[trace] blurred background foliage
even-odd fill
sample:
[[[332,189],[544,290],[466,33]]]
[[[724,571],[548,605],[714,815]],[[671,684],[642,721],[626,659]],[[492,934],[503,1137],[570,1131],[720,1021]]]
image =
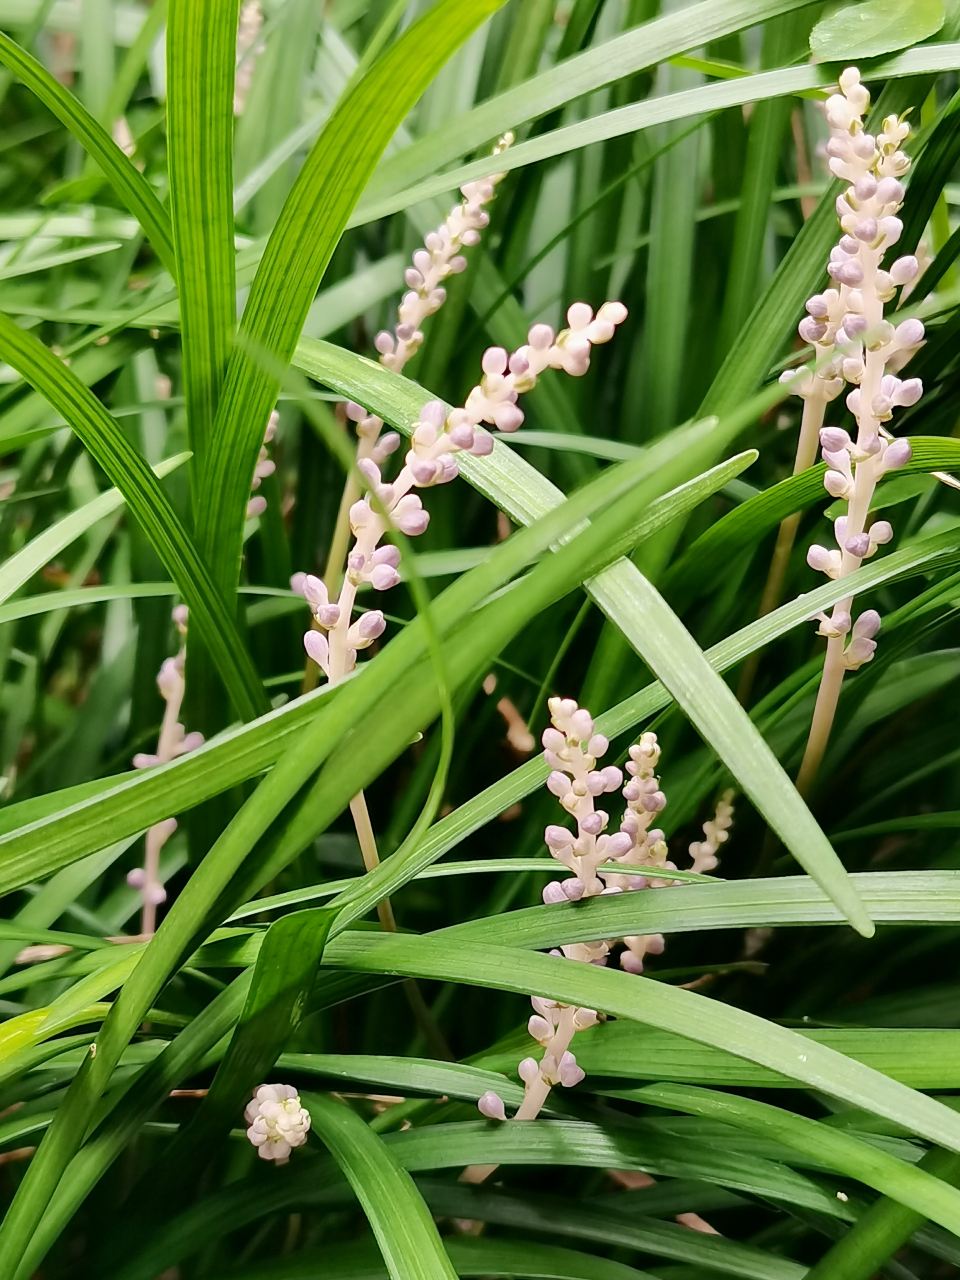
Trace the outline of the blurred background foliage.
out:
[[[758,301],[774,299],[788,253],[815,288],[826,256],[810,227],[832,204],[820,146],[825,134],[817,89],[707,110],[601,139],[511,171],[499,188],[488,228],[406,374],[453,405],[464,402],[488,344],[519,345],[534,320],[559,325],[569,302],[623,299],[630,318],[581,379],[546,378],[531,396],[515,450],[566,492],[709,408],[729,412],[798,354],[793,301],[778,321],[749,320]],[[623,1136],[621,1174],[608,1152],[539,1158],[501,1169],[485,1208],[447,1170],[424,1184],[438,1218],[487,1220],[483,1238],[445,1231],[461,1274],[615,1277],[802,1276],[873,1194],[785,1146],[703,1118],[666,1118],[628,1095],[648,1078],[727,1083],[688,1041],[670,1046],[640,1034],[630,1053],[598,1034],[577,1052],[589,1078],[564,1112]],[[62,356],[152,466],[188,448],[176,293],[136,220],[66,128],[9,70],[0,71],[0,308]],[[58,539],[25,579],[0,582],[0,771],[7,806],[125,772],[135,752],[153,750],[162,712],[155,673],[179,644],[170,616],[176,593],[142,528],[118,504]],[[809,804],[851,872],[960,870],[960,746],[957,739],[960,581],[932,568],[925,577],[889,582],[864,596],[888,621],[876,659],[845,685],[836,733]],[[148,1188],[158,1160],[171,1217],[204,1194],[220,1207],[230,1186],[269,1181],[243,1142],[185,1159],[176,1196],[163,1152],[194,1101],[172,1097],[81,1203],[37,1275],[52,1276],[378,1275],[376,1256],[333,1252],[365,1231],[357,1205],[318,1166],[308,1195],[171,1243]],[[793,1027],[960,1030],[960,931],[955,920],[935,929],[909,923],[865,941],[847,929],[718,927],[671,936],[651,975]],[[309,146],[357,69],[428,7],[416,0],[266,0],[241,23],[234,167],[239,304]],[[578,588],[520,630],[478,686],[457,692],[456,743],[442,810],[448,813],[533,755],[552,693],[576,697],[598,715],[649,684],[653,676],[617,629]],[[313,383],[311,414],[293,391],[282,395],[265,513],[245,528],[240,624],[274,706],[299,694],[305,608],[288,587],[293,571],[323,572],[343,475],[321,426],[345,427],[337,394]],[[162,202],[167,199],[165,8],[97,0],[0,0],[0,23],[115,136]],[[960,418],[957,71],[923,69],[910,75],[863,72],[915,125],[904,241],[925,242],[933,285],[921,303],[929,340],[912,365],[927,393],[898,423],[911,436],[953,438]],[[755,465],[639,548],[635,558],[705,649],[756,618],[776,532],[769,524],[707,563],[702,535],[792,471],[800,402],[782,401],[746,423],[736,446],[760,450]],[[403,124],[387,154],[441,133],[455,160],[457,117],[562,63],[682,8],[673,0],[510,0],[452,55]],[[749,4],[707,0],[695,10],[741,14],[706,45],[694,19],[672,57],[515,122],[532,140],[627,107],[765,70],[803,67],[817,22],[829,62],[860,55],[827,5],[798,3],[754,25]],[[58,414],[7,365],[0,367],[0,563],[93,502],[111,483]],[[340,239],[302,332],[371,357],[375,332],[392,323],[406,262],[445,207],[434,199],[355,224]],[[55,895],[33,883],[7,897],[5,915],[36,928],[105,937],[135,931],[140,898],[123,877],[143,856],[130,838],[73,866]],[[727,675],[786,769],[795,772],[808,728],[822,643],[802,624],[764,648],[747,681],[738,667]],[[357,992],[302,1021],[288,1054],[437,1056],[395,985]],[[522,995],[428,979],[421,989],[452,1057],[511,1073],[528,1044]],[[417,879],[393,899],[401,929],[421,932],[538,904],[547,869]],[[651,721],[663,746],[664,827],[680,862],[731,776],[675,708]],[[511,534],[509,519],[462,481],[429,493],[430,529],[417,545],[419,571],[435,593]],[[23,1173],[30,1123],[55,1108],[80,1059],[77,1048],[0,1085],[0,1192],[9,1199]],[[343,1067],[344,1089],[377,1133],[475,1120],[473,1103],[422,1076],[427,1102],[394,1102],[404,1087]],[[368,791],[383,856],[398,849],[424,804],[439,761],[439,731],[429,730]],[[917,472],[884,485],[901,549],[960,527],[958,485]],[[556,801],[536,791],[457,845],[457,859],[537,858]],[[31,968],[15,963],[23,938],[1,941],[0,1012],[9,1019],[51,1005],[78,977],[69,957]],[[844,1109],[821,1092],[783,1087],[754,1095],[852,1132],[912,1163],[923,1150],[904,1130]],[[271,894],[359,874],[360,852],[346,814],[270,884]],[[959,68],[960,7],[886,3],[896,36],[878,55],[943,47]],[[719,874],[737,881],[796,869],[742,798]],[[224,974],[215,965],[184,968],[168,985],[142,1045],[169,1038],[223,987]],[[882,1274],[927,1277],[957,1275],[957,1240],[928,1225]],[[905,1079],[929,1051],[938,1093],[960,1088],[958,1041],[901,1040],[877,1031]],[[827,498],[805,510],[783,593],[787,600],[818,586],[804,550],[828,535]],[[163,850],[163,878],[174,897],[210,842],[187,821]],[[755,351],[759,334],[775,354],[723,404],[723,380]],[[187,467],[177,467],[162,483],[186,527],[193,525]],[[656,1185],[644,1187],[629,1142],[663,1147]],[[389,598],[390,638],[417,610],[403,587]],[[670,1225],[676,1213],[704,1214],[725,1241]],[[564,1244],[568,1258],[523,1260],[521,1241]],[[768,1196],[750,1179],[759,1160],[785,1182]],[[334,1067],[299,1075],[291,1057],[286,1075],[313,1089]],[[120,1084],[146,1060],[135,1043],[120,1069]],[[751,1174],[709,1172],[719,1151]],[[185,1083],[203,1089],[212,1074],[206,1063]],[[224,800],[228,817],[244,798],[240,786]],[[322,1156],[318,1138],[296,1172]]]

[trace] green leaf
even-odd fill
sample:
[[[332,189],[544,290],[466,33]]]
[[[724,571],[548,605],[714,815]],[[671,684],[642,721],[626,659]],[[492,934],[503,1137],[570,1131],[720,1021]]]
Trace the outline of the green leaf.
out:
[[[788,95],[803,95],[829,87],[833,81],[832,72],[821,66],[811,65],[800,67],[788,67],[698,87],[627,105],[520,142],[497,158],[501,171],[510,171],[591,145],[662,125],[721,110]],[[348,226],[359,226],[403,209],[413,204],[452,190],[489,172],[489,159],[473,161],[388,194],[381,194],[377,188],[368,193],[348,222]],[[914,49],[890,61],[882,70],[883,77],[897,78],[956,69],[960,61],[960,47],[954,44],[937,44]],[[832,198],[828,213],[834,217]]]
[[[119,488],[105,492],[50,526],[0,566],[0,600],[5,601],[68,546],[97,523],[123,507],[126,498]],[[162,478],[176,469],[189,459],[190,453],[182,453],[159,464],[153,469],[155,477]],[[25,600],[10,606],[13,618],[26,615],[18,610],[31,603]],[[66,597],[76,593],[55,593]],[[0,621],[7,620],[0,612]]]
[[[816,60],[825,62],[874,57],[911,46],[928,38],[940,30],[945,20],[943,0],[863,0],[862,3],[849,4],[821,19],[810,34],[810,49]]]
[[[820,463],[813,467],[779,482],[738,506],[708,528],[671,567],[665,577],[665,586],[671,599],[685,607],[698,591],[716,580],[725,565],[748,548],[754,548],[765,534],[775,528],[787,516],[821,502],[828,503],[822,480],[827,465]],[[952,470],[960,467],[960,442],[943,437],[910,437],[914,457],[898,474],[925,473],[939,469]],[[877,507],[883,506],[885,487],[897,484],[897,477],[882,482],[876,496]]]
[[[209,571],[152,471],[99,401],[70,369],[38,340],[0,313],[0,354],[59,411],[122,494],[191,609],[192,623],[216,660],[222,677],[239,713],[249,720],[266,709],[266,700],[252,662],[223,599],[212,582]]]
[[[650,1274],[619,1262],[555,1246],[518,1240],[490,1240],[451,1237],[445,1240],[445,1247],[457,1276],[530,1277],[539,1280],[655,1280]],[[303,1280],[327,1268],[341,1280],[382,1280],[389,1274],[374,1247],[362,1242],[358,1245],[328,1246],[320,1252],[302,1254],[248,1270],[242,1269],[220,1274],[220,1280],[254,1280]]]
[[[451,1123],[414,1128],[384,1137],[383,1146],[401,1166],[411,1172],[462,1167],[474,1163],[528,1166],[537,1164],[602,1169],[638,1170],[669,1178],[691,1178],[811,1209],[835,1218],[848,1219],[851,1211],[810,1178],[774,1161],[689,1137],[679,1144],[674,1136],[635,1121],[627,1127],[540,1120],[534,1124]],[[207,1198],[173,1222],[109,1280],[149,1280],[218,1236],[274,1211],[339,1200],[335,1169],[313,1160],[299,1163],[283,1181],[247,1178]],[[667,1225],[640,1220],[624,1244],[668,1257],[691,1256],[714,1265],[721,1250],[700,1248],[691,1239],[686,1249],[663,1228]],[[796,1280],[796,1269],[757,1269],[755,1250],[738,1250],[732,1261],[749,1267],[736,1274],[757,1276],[759,1280]],[[627,1232],[616,1220],[610,1225],[613,1235]],[[437,1197],[437,1207],[442,1213],[443,1199]],[[317,1095],[308,1095],[311,1108]]]
[[[324,955],[327,963],[355,970],[455,981],[542,996],[562,1003],[582,1005],[673,1032],[705,1044],[710,1044],[780,1072],[805,1085],[902,1125],[906,1129],[952,1150],[960,1150],[960,1117],[946,1106],[797,1033],[739,1009],[683,989],[640,977],[502,946],[468,941],[462,928],[420,938],[399,935],[341,934]],[[652,932],[644,927],[580,933],[581,938]],[[655,897],[669,890],[645,894],[623,894],[621,898]],[[691,898],[703,890],[686,888],[674,892]]]
[[[321,774],[320,827],[340,812],[368,777],[407,746],[412,735],[438,713],[438,696],[432,659],[428,656],[423,618],[418,618],[351,680],[346,683],[252,795],[193,874],[121,990],[97,1039],[97,1051],[76,1076],[0,1228],[0,1277],[8,1257],[11,1271],[17,1267],[63,1172],[79,1146],[90,1110],[107,1086],[115,1065],[157,993],[182,961],[220,897],[243,893],[240,869],[251,849],[350,729],[352,741],[367,741],[365,717],[376,719],[377,731],[359,769],[346,750],[339,753],[331,780],[329,768]],[[650,483],[637,483],[647,457],[604,473],[587,489],[501,545],[490,559],[454,584],[430,607],[438,634],[445,635],[461,617],[470,614],[445,653],[452,689],[475,674],[531,616],[617,553],[616,541],[644,501]],[[475,607],[533,556],[543,552],[564,532],[577,534],[527,576],[524,590],[502,593],[479,610]],[[391,703],[387,696],[403,677],[409,696],[406,704]],[[257,884],[274,874],[267,859],[247,873]],[[596,522],[582,529],[579,522],[598,505],[606,508]],[[298,845],[271,855],[282,866],[300,851]]]
[[[873,935],[874,927],[834,851],[772,751],[730,689],[714,669],[687,630],[653,586],[630,561],[605,572],[593,587],[599,602],[695,726],[740,783],[749,798],[798,861],[838,905],[854,927],[865,936]],[[621,582],[627,578],[629,597],[624,602]]]
[[[225,1053],[204,1100],[188,1125],[184,1125],[151,1172],[152,1202],[141,1209],[140,1217],[156,1222],[167,1217],[183,1202],[183,1170],[196,1162],[205,1163],[206,1153],[239,1122],[252,1090],[267,1081],[281,1051],[297,1029],[303,1016],[335,913],[326,908],[295,912],[274,922],[264,935],[242,1010]]]
[[[402,189],[446,163],[485,145],[491,138],[623,78],[649,68],[680,53],[794,9],[804,7],[807,0],[702,0],[699,4],[686,6],[682,12],[667,13],[549,68],[528,81],[490,99],[381,162],[370,184],[369,198],[374,199]]]
[[[312,1128],[329,1149],[353,1188],[367,1217],[392,1280],[438,1280],[456,1275],[433,1220],[410,1175],[395,1161],[390,1150],[348,1106],[328,1098],[314,1096],[311,1100]]]
[[[895,1200],[881,1197],[864,1213],[853,1227],[807,1273],[808,1280],[869,1280],[924,1224],[927,1214],[915,1212]],[[953,1153],[935,1149],[926,1154],[920,1162],[919,1167],[954,1186],[960,1185],[960,1157]]]
[[[854,1178],[926,1216],[956,1234],[960,1233],[960,1191],[917,1167],[898,1159],[850,1134],[759,1101],[678,1085],[653,1085],[639,1091],[636,1098],[654,1105],[719,1120],[775,1140],[829,1165],[844,1175]]]
[[[576,1058],[588,1077],[613,1077],[711,1085],[719,1087],[789,1088],[787,1078],[756,1064],[681,1037],[626,1021],[615,1021],[577,1035]],[[960,1031],[950,1029],[858,1028],[814,1029],[799,1027],[796,1033],[833,1049],[917,1090],[954,1089],[960,1080]],[[525,1051],[481,1054],[474,1063],[487,1072],[514,1073]],[[638,1095],[637,1088],[604,1086],[601,1092],[632,1099]]]
[[[60,119],[98,164],[121,200],[139,222],[163,265],[176,281],[176,263],[169,218],[149,184],[97,120],[34,58],[7,35],[0,31],[0,60],[23,81],[49,110]]]
[[[236,296],[233,206],[233,94],[239,1],[223,0],[213,6],[204,0],[170,0],[166,39],[167,75],[167,155],[170,189],[170,208],[178,271],[184,389],[190,445],[194,452],[197,484],[204,471],[222,376],[227,364],[236,316]]]
[[[476,0],[468,6],[457,0],[441,0],[411,25],[340,101],[307,158],[269,238],[240,323],[244,344],[235,348],[228,367],[212,435],[211,458],[198,511],[198,539],[215,580],[229,597],[235,589],[241,551],[245,503],[267,419],[280,386],[271,372],[265,372],[250,353],[262,349],[284,365],[289,364],[313,297],[350,214],[375,165],[402,120],[448,57],[505,0]]]

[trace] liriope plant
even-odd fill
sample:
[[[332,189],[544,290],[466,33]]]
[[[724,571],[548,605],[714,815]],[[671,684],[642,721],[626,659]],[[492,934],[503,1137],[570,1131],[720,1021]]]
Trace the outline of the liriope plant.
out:
[[[893,0],[821,13],[803,0],[698,0],[694,6],[543,2],[122,4],[0,8],[0,276],[0,698],[2,927],[0,931],[0,1278],[14,1278],[542,1275],[603,1280],[672,1272],[850,1280],[886,1269],[932,1280],[954,1264],[959,1227],[956,1003],[949,979],[955,923],[956,440],[956,40],[955,8]]]

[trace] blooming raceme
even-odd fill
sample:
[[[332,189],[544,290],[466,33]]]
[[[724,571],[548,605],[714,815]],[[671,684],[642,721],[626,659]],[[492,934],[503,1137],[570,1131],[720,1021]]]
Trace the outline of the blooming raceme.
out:
[[[276,469],[276,464],[269,458],[266,446],[273,440],[279,421],[279,414],[275,409],[270,415],[264,437],[264,443],[260,450],[251,487],[254,492],[259,488],[263,479],[272,474]],[[252,518],[262,515],[267,506],[265,496],[254,493],[246,507],[246,518]]]
[[[579,377],[588,370],[592,346],[609,341],[627,313],[620,302],[608,302],[595,315],[587,304],[576,303],[567,310],[568,328],[556,335],[550,325],[538,324],[529,329],[528,342],[509,355],[503,348],[489,348],[482,359],[483,376],[462,407],[447,412],[441,400],[427,402],[413,430],[403,465],[393,481],[385,481],[380,467],[400,443],[396,433],[379,434],[384,423],[353,402],[347,406],[348,416],[356,423],[360,439],[358,465],[370,493],[352,504],[349,515],[354,544],[347,557],[345,577],[337,601],[331,600],[324,582],[312,575],[296,576],[293,584],[308,600],[318,629],[304,635],[304,648],[332,682],[341,679],[354,668],[358,650],[368,647],[383,633],[386,623],[379,609],[352,616],[358,587],[366,583],[383,592],[400,582],[398,548],[379,545],[389,526],[411,537],[424,533],[430,518],[415,490],[449,482],[458,475],[457,453],[485,456],[493,450],[493,437],[478,428],[482,422],[506,432],[517,430],[524,418],[516,402],[519,395],[533,388],[542,372],[553,367]]]
[[[669,873],[678,869],[670,859],[663,831],[651,825],[667,803],[655,772],[661,754],[655,733],[647,732],[628,751],[626,786],[620,768],[599,765],[609,746],[607,739],[597,732],[589,712],[570,699],[550,699],[551,726],[543,733],[544,758],[551,769],[546,786],[576,823],[576,830],[553,824],[545,829],[545,841],[552,856],[571,873],[568,879],[550,882],[543,890],[544,903],[552,904],[675,884]],[[540,1062],[529,1056],[517,1068],[525,1087],[524,1100],[514,1119],[535,1119],[553,1086],[572,1087],[585,1077],[569,1047],[576,1032],[598,1023],[597,1011],[533,997],[528,1032],[544,1049]],[[621,942],[620,966],[629,973],[642,974],[644,957],[659,954],[665,949],[662,934],[567,944],[550,954],[588,963],[605,966],[613,949]],[[732,822],[731,792],[723,795],[713,818],[703,825],[705,839],[689,846],[695,874],[713,871]],[[627,806],[618,831],[607,834],[611,815],[595,801],[622,788]],[[480,1112],[491,1119],[506,1119],[503,1101],[490,1090],[479,1101]]]
[[[179,717],[185,690],[184,674],[188,612],[186,606],[180,605],[173,610],[173,619],[184,643],[177,655],[164,661],[156,679],[165,707],[156,753],[138,753],[133,759],[134,768],[141,769],[166,763],[199,747],[204,741],[203,734],[198,732],[186,733]],[[154,932],[157,906],[166,900],[166,892],[159,878],[159,861],[162,848],[177,828],[176,818],[169,818],[151,827],[146,834],[146,853],[144,866],[130,871],[126,877],[129,885],[140,891],[143,902],[142,934],[149,936]]]
[[[918,276],[919,264],[912,254],[897,258],[887,271],[880,265],[888,249],[899,240],[903,225],[897,214],[905,195],[901,179],[910,167],[910,159],[900,148],[911,130],[898,116],[888,115],[876,137],[864,131],[863,118],[871,100],[854,67],[840,76],[839,89],[826,103],[826,116],[831,132],[827,148],[831,173],[850,183],[835,205],[843,234],[831,253],[827,270],[834,285],[809,299],[799,335],[815,347],[818,369],[803,378],[797,394],[835,399],[846,383],[854,384],[845,401],[857,424],[855,439],[838,427],[824,427],[819,434],[823,458],[828,467],[823,484],[831,497],[847,503],[847,511],[834,524],[836,547],[811,546],[807,557],[809,565],[833,579],[846,577],[894,536],[891,525],[885,519],[866,525],[875,488],[882,475],[905,465],[912,455],[908,441],[891,439],[886,427],[896,407],[915,405],[923,390],[920,379],[896,376],[925,339],[922,322],[911,317],[896,325],[884,318],[884,305],[893,299],[899,286],[909,285]],[[852,623],[852,599],[839,602],[829,617],[819,614],[819,633],[829,639],[828,662],[853,671],[872,658],[880,616],[870,609]]]
[[[275,1161],[279,1166],[287,1163],[292,1150],[304,1144],[311,1126],[310,1114],[301,1104],[300,1097],[292,1086],[281,1084],[265,1084],[255,1089],[252,1101],[245,1107],[244,1118],[248,1125],[246,1136],[257,1149],[260,1158]]]
[[[446,221],[425,237],[424,248],[417,251],[404,277],[409,291],[404,295],[399,308],[399,318],[392,335],[387,329],[378,333],[375,342],[382,364],[395,372],[401,372],[405,364],[415,355],[423,341],[421,326],[425,319],[440,309],[447,298],[443,283],[449,276],[463,271],[468,264],[460,249],[475,246],[480,242],[480,231],[489,225],[489,215],[483,207],[494,199],[496,185],[506,176],[502,172],[466,184],[460,188],[464,200],[452,208]],[[492,151],[494,156],[501,154],[514,142],[514,134],[507,132]]]

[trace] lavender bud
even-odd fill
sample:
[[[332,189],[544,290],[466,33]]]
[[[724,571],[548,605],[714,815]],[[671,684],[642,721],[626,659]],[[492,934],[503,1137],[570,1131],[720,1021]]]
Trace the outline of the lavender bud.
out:
[[[898,439],[887,445],[883,455],[883,467],[884,471],[899,469],[908,463],[912,457],[912,449],[907,439]]]
[[[879,632],[881,625],[881,619],[879,613],[874,610],[866,610],[853,625],[853,638],[858,639],[871,639]]]
[[[800,323],[798,327],[798,333],[803,340],[808,343],[818,343],[823,338],[827,331],[827,324],[807,315]]]
[[[518,1074],[525,1084],[531,1084],[540,1077],[540,1067],[537,1061],[531,1057],[527,1057],[520,1062],[518,1066]]]
[[[578,1065],[573,1054],[568,1050],[561,1056],[559,1067],[560,1084],[566,1088],[573,1087],[585,1078],[585,1073]]]
[[[582,832],[588,835],[598,835],[602,831],[603,825],[603,820],[599,812],[594,812],[587,814],[579,820],[579,825]]]
[[[371,585],[378,591],[386,591],[397,585],[401,580],[400,575],[396,569],[390,565],[382,564],[374,566],[370,576]]]
[[[643,961],[630,950],[626,950],[621,954],[620,963],[622,969],[629,973],[640,976],[643,972]]]
[[[566,900],[572,902],[579,901],[583,896],[585,887],[582,881],[576,876],[565,881],[561,882],[561,888]]]
[[[329,658],[329,646],[326,638],[316,631],[312,630],[305,633],[303,641],[305,651],[311,659],[321,667],[325,667]]]
[[[845,549],[852,555],[861,559],[867,555],[870,547],[870,540],[869,535],[865,533],[861,533],[848,539],[845,544]]]
[[[450,432],[450,439],[452,444],[458,448],[468,450],[473,448],[475,440],[475,432],[473,427],[468,423],[464,422],[454,427]]]
[[[851,442],[848,432],[836,427],[827,427],[820,430],[820,442],[823,448],[831,452],[838,452],[850,448]]]
[[[892,526],[888,521],[882,520],[874,522],[871,526],[869,532],[869,536],[871,543],[879,545],[884,545],[888,543],[892,540],[893,534]]]
[[[878,230],[877,218],[871,217],[860,221],[853,232],[857,240],[869,243],[873,241],[877,238]]]
[[[903,201],[905,192],[902,184],[896,178],[886,177],[879,181],[875,194],[879,204],[894,204],[899,205]]]
[[[338,624],[340,617],[340,607],[336,604],[320,605],[315,612],[315,616],[317,621],[320,626],[328,630],[334,627]]]
[[[924,340],[925,331],[922,322],[912,317],[898,325],[895,332],[897,341],[901,349],[908,349],[916,347]]]
[[[478,1101],[478,1110],[488,1119],[499,1121],[506,1121],[506,1116],[504,1104],[501,1098],[494,1091],[486,1091]]]
[[[604,755],[609,748],[609,741],[604,735],[595,733],[589,739],[587,746],[587,753],[596,759]]]
[[[917,258],[912,255],[906,255],[896,260],[892,265],[889,273],[895,285],[904,285],[914,280],[919,273],[919,264]]]
[[[827,300],[823,295],[817,294],[807,300],[805,307],[810,317],[821,320],[829,318],[829,304]]]
[[[545,905],[559,904],[567,901],[560,881],[554,881],[547,884],[542,891],[542,899]]]
[[[574,838],[571,832],[566,828],[555,825],[549,825],[545,831],[545,841],[549,847],[559,849],[572,845],[574,842]]]

